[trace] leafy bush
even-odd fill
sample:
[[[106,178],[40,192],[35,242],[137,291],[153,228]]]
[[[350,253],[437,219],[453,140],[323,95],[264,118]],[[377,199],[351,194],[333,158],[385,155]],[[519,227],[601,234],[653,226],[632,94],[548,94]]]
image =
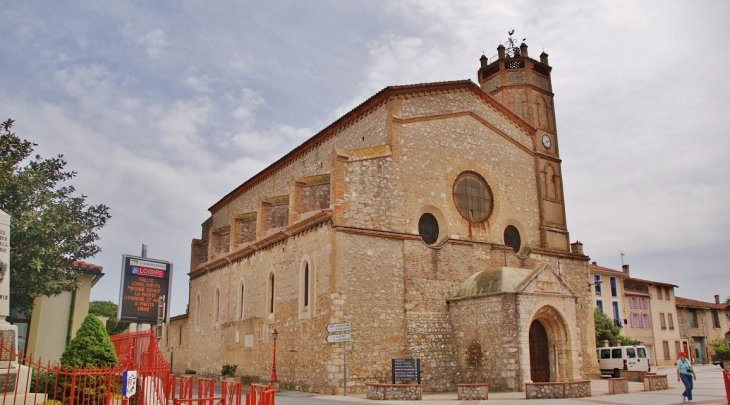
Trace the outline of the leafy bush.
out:
[[[237,365],[231,364],[223,364],[221,372],[221,376],[226,377],[234,377],[237,369]]]
[[[125,331],[129,326],[129,322],[118,322],[117,317],[118,307],[116,303],[109,301],[93,301],[89,303],[89,313],[94,315],[107,317],[106,324],[106,329],[108,334],[111,335]]]
[[[614,324],[613,320],[603,313],[599,308],[595,308],[594,313],[595,330],[596,346],[600,348],[602,340],[607,340],[611,342],[617,341],[621,341],[621,345],[630,346],[635,345],[639,345],[641,342],[627,337],[620,334],[622,328]]]
[[[110,366],[119,364],[113,345],[105,328],[105,327],[95,315],[88,314],[76,334],[62,354],[60,361],[62,367],[76,367],[93,366]]]
[[[197,371],[192,369],[186,369],[184,373],[184,374],[189,375],[193,375],[197,374]]]
[[[261,382],[261,380],[259,376],[258,376],[245,375],[241,377],[242,384],[245,386],[248,386],[252,384]]]

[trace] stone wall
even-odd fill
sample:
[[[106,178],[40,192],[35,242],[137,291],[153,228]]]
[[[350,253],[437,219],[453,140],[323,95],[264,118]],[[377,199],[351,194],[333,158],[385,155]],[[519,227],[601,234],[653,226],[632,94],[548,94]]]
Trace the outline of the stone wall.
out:
[[[608,395],[621,394],[628,394],[629,390],[628,379],[626,378],[607,378],[608,384]]]
[[[460,400],[488,400],[489,384],[457,384],[457,398]]]
[[[366,398],[372,400],[422,400],[422,387],[418,384],[367,384]]]
[[[667,375],[644,375],[644,391],[652,391],[665,390],[669,389],[668,381],[667,379]]]
[[[525,393],[527,399],[550,399],[573,398],[591,397],[591,389],[589,380],[583,381],[564,382],[546,383],[529,383],[525,384]]]
[[[513,390],[519,390],[521,383],[521,371],[517,356],[519,348],[519,344],[517,324],[518,318],[508,314],[515,314],[515,294],[494,294],[481,297],[477,299],[453,302],[450,306],[450,315],[454,329],[460,333],[455,334],[455,342],[457,346],[457,360],[460,383],[467,383],[488,382],[493,392]],[[466,362],[468,346],[475,342],[480,345],[483,351],[483,362],[481,366],[477,365],[469,367]],[[470,375],[481,377],[481,381],[471,380]]]

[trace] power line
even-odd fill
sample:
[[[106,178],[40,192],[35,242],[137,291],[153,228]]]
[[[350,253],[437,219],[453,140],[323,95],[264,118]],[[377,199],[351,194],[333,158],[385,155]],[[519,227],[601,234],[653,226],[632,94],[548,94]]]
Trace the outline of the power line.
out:
[[[725,274],[723,275],[718,275],[710,276],[698,277],[682,279],[676,279],[672,281],[683,281],[692,280],[703,279],[721,277],[725,277],[730,276],[730,274]]]

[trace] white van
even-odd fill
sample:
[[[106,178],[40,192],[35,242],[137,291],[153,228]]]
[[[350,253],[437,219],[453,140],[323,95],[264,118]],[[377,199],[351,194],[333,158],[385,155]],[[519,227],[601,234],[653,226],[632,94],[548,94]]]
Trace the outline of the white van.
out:
[[[599,367],[602,375],[610,375],[616,378],[620,377],[620,370],[651,371],[651,363],[648,352],[645,346],[617,346],[613,347],[600,347],[596,349],[599,363]]]

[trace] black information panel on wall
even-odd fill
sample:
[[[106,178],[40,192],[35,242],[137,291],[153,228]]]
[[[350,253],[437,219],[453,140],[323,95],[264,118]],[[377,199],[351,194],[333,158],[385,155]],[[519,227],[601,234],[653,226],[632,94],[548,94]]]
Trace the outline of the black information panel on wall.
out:
[[[173,263],[165,261],[154,259],[123,255],[123,262],[119,310],[118,317],[120,321],[155,324],[158,322],[158,299],[161,294],[169,298],[169,290]],[[165,313],[165,321],[167,318],[167,307]]]
[[[414,358],[406,358],[404,359],[391,359],[392,365],[392,383],[395,385],[396,381],[403,382],[415,381],[419,384],[421,383],[420,378],[420,359]]]

